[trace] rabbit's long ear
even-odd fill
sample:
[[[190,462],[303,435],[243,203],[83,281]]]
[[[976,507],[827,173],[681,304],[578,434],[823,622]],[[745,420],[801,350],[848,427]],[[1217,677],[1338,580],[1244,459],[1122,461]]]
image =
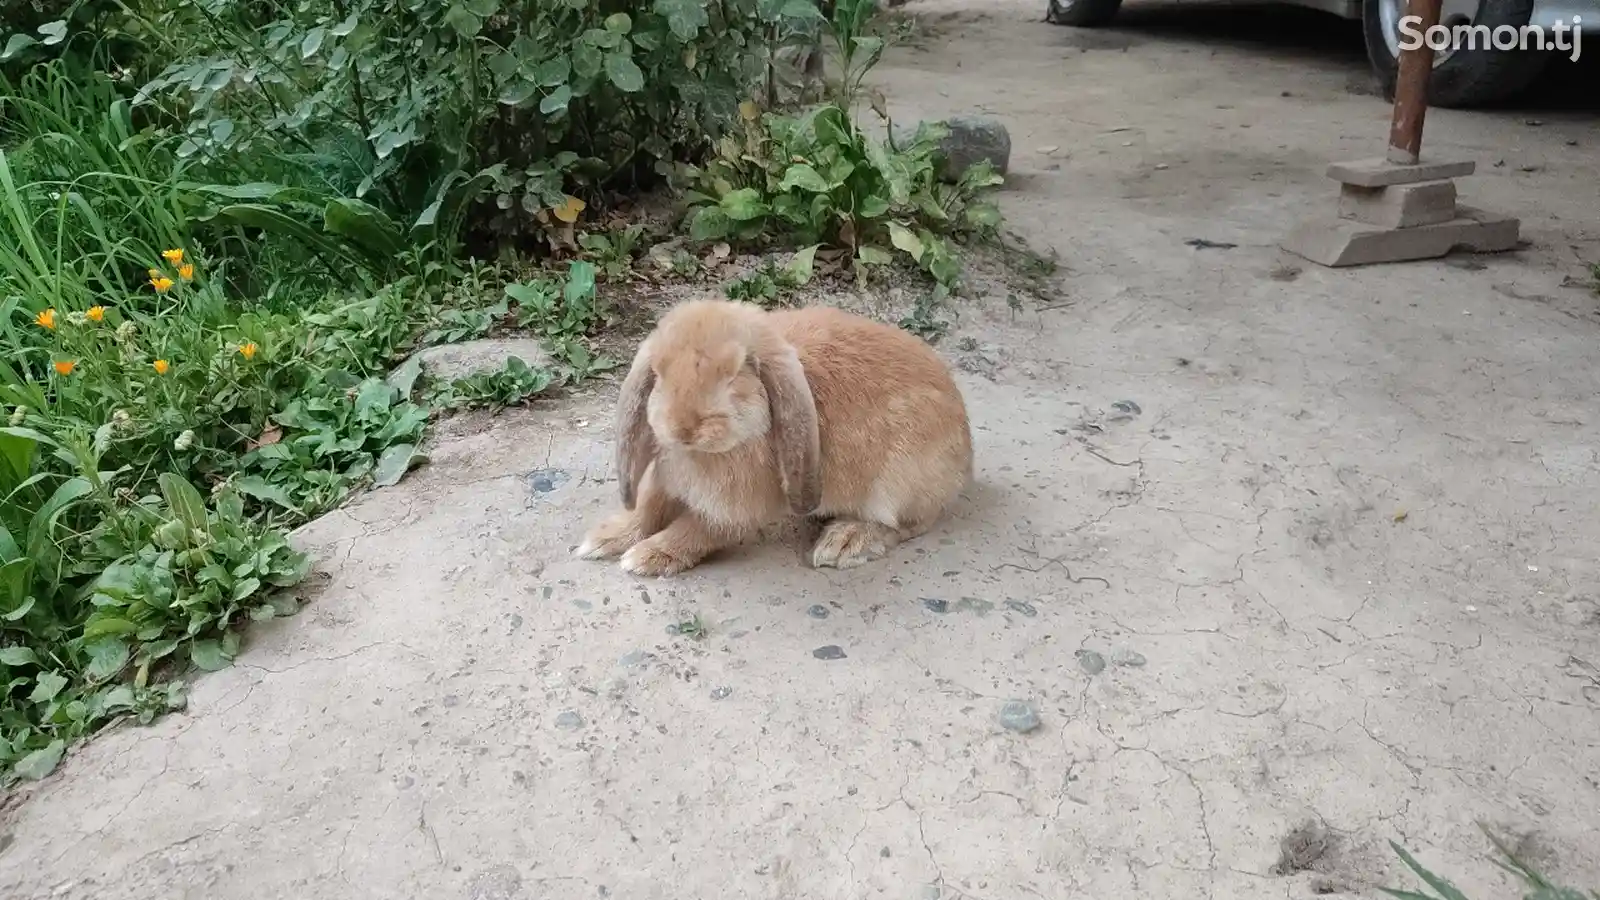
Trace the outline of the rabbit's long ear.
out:
[[[756,355],[757,367],[768,398],[775,453],[788,503],[794,514],[803,516],[813,513],[821,503],[821,453],[818,417],[812,392],[795,349],[775,338]]]
[[[650,357],[651,343],[647,339],[639,348],[628,374],[622,384],[618,404],[616,426],[617,437],[616,466],[623,506],[631,511],[635,505],[639,483],[658,450],[654,435],[647,421],[647,403],[655,383],[655,376]]]

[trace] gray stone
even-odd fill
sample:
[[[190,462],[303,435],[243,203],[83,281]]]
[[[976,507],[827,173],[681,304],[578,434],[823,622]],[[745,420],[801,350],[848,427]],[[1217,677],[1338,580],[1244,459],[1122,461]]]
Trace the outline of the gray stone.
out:
[[[1039,727],[1041,723],[1039,716],[1030,703],[1018,700],[1013,700],[1005,703],[1001,708],[997,716],[999,724],[1005,729],[1022,733],[1030,732]]]
[[[973,613],[981,617],[986,615],[995,608],[992,602],[972,597],[962,597],[955,605],[955,610]]]
[[[926,609],[937,614],[944,614],[949,612],[950,606],[947,600],[936,598],[922,598],[922,603]]]
[[[1005,604],[1008,609],[1029,618],[1035,618],[1038,613],[1036,608],[1030,603],[1024,601],[1014,600],[1007,600]]]
[[[443,381],[451,381],[482,372],[496,372],[504,369],[509,358],[516,357],[534,368],[549,367],[552,359],[540,340],[529,338],[498,338],[476,340],[433,346],[421,349],[411,357],[419,362],[428,377]],[[406,368],[408,361],[397,372]]]
[[[721,686],[714,689],[709,693],[712,700],[720,700],[725,699],[731,695],[732,691],[731,687]]]
[[[1102,672],[1106,666],[1106,662],[1103,656],[1098,652],[1091,650],[1079,649],[1075,655],[1081,668],[1090,675],[1096,675]]]
[[[580,714],[575,711],[567,710],[559,714],[555,720],[555,725],[558,729],[567,730],[576,730],[584,726],[584,720]]]
[[[938,145],[938,171],[940,179],[951,182],[958,181],[970,166],[985,160],[989,161],[1000,175],[1008,173],[1012,145],[1008,130],[999,120],[980,116],[959,115],[938,121],[948,132]],[[902,146],[913,138],[919,126],[896,130],[896,143]]]
[[[1127,667],[1143,667],[1148,660],[1140,653],[1130,648],[1119,648],[1112,653],[1111,662],[1116,665]]]
[[[846,654],[842,648],[836,645],[826,645],[812,650],[812,655],[819,660],[837,660],[846,658]]]
[[[828,617],[829,611],[827,607],[821,604],[814,604],[807,609],[807,615],[816,619],[824,619]]]

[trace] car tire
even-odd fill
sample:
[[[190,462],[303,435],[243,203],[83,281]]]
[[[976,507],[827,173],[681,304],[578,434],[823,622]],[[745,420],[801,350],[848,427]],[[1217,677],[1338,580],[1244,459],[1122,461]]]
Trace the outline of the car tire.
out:
[[[1492,48],[1462,47],[1434,67],[1429,82],[1429,105],[1447,108],[1465,108],[1496,103],[1527,87],[1539,76],[1549,59],[1548,55],[1534,50],[1501,50]],[[1385,38],[1378,0],[1366,0],[1363,4],[1363,29],[1368,56],[1386,98],[1393,100],[1398,63]],[[1522,27],[1530,23],[1535,0],[1480,0],[1480,14],[1474,21],[1492,28],[1502,25]]]
[[[1099,27],[1110,23],[1120,9],[1122,0],[1047,0],[1047,8],[1046,21],[1055,24],[1077,27]]]

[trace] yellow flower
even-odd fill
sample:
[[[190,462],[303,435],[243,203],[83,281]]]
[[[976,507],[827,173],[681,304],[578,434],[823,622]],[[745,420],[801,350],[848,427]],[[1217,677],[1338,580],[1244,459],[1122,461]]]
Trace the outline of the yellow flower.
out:
[[[170,367],[168,361],[164,359],[157,359],[151,364],[158,375],[163,375],[167,373]]]
[[[257,351],[257,345],[253,342],[248,341],[238,346],[238,351],[244,358],[248,360],[253,358]]]
[[[53,330],[56,326],[56,311],[52,308],[47,308],[35,317],[35,323],[46,329]]]
[[[89,320],[97,323],[103,321],[105,310],[103,306],[99,305],[93,305],[84,313]]]
[[[54,369],[60,375],[65,376],[69,375],[74,371],[76,363],[71,360],[62,360],[54,362]]]
[[[162,272],[158,269],[152,268],[148,270],[148,277],[152,280],[162,277]]]
[[[192,264],[184,264],[178,267],[178,273],[180,278],[186,281],[192,280],[194,268]]]
[[[174,283],[170,278],[163,276],[158,276],[151,279],[150,283],[155,290],[159,293],[165,293]]]
[[[178,265],[183,262],[184,252],[182,249],[170,249],[163,251],[162,255],[170,264]]]

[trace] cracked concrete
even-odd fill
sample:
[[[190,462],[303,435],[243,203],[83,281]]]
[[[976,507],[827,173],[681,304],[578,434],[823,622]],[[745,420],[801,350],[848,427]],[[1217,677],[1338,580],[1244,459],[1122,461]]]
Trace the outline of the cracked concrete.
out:
[[[663,582],[570,558],[583,529],[616,504],[608,432],[614,386],[460,430],[431,450],[433,463],[303,530],[328,583],[299,616],[252,630],[239,665],[194,684],[189,711],[146,729],[120,728],[83,747],[0,822],[0,897],[37,898],[754,898],[1297,897],[1410,883],[1386,845],[1394,838],[1478,899],[1513,895],[1474,819],[1508,833],[1556,878],[1600,888],[1600,523],[1600,337],[1593,294],[1563,283],[1600,255],[1592,188],[1600,179],[1591,121],[1549,113],[1530,131],[1519,113],[1430,113],[1429,146],[1481,161],[1462,191],[1479,204],[1523,216],[1530,248],[1511,256],[1330,272],[1282,255],[1274,244],[1306,210],[1337,202],[1323,164],[1369,154],[1386,132],[1386,107],[1343,87],[1363,62],[1320,43],[1228,47],[1159,18],[1095,37],[1040,24],[1042,3],[930,0],[910,6],[935,24],[926,51],[898,50],[878,73],[902,117],[982,110],[1004,117],[1017,150],[1004,210],[1029,240],[1062,253],[1061,301],[1013,314],[1001,293],[964,307],[943,349],[981,345],[988,364],[960,374],[973,414],[980,480],[945,524],[880,563],[845,572],[807,570],[782,536]],[[1331,848],[1307,868],[1276,874],[1281,838],[1309,820],[1326,830]],[[1027,735],[1002,730],[995,715],[1008,699],[1031,700],[1045,724]],[[710,627],[700,641],[668,630],[693,614]],[[1104,668],[1090,675],[1077,651],[1100,653]],[[1196,249],[1200,236],[1236,249]]]

